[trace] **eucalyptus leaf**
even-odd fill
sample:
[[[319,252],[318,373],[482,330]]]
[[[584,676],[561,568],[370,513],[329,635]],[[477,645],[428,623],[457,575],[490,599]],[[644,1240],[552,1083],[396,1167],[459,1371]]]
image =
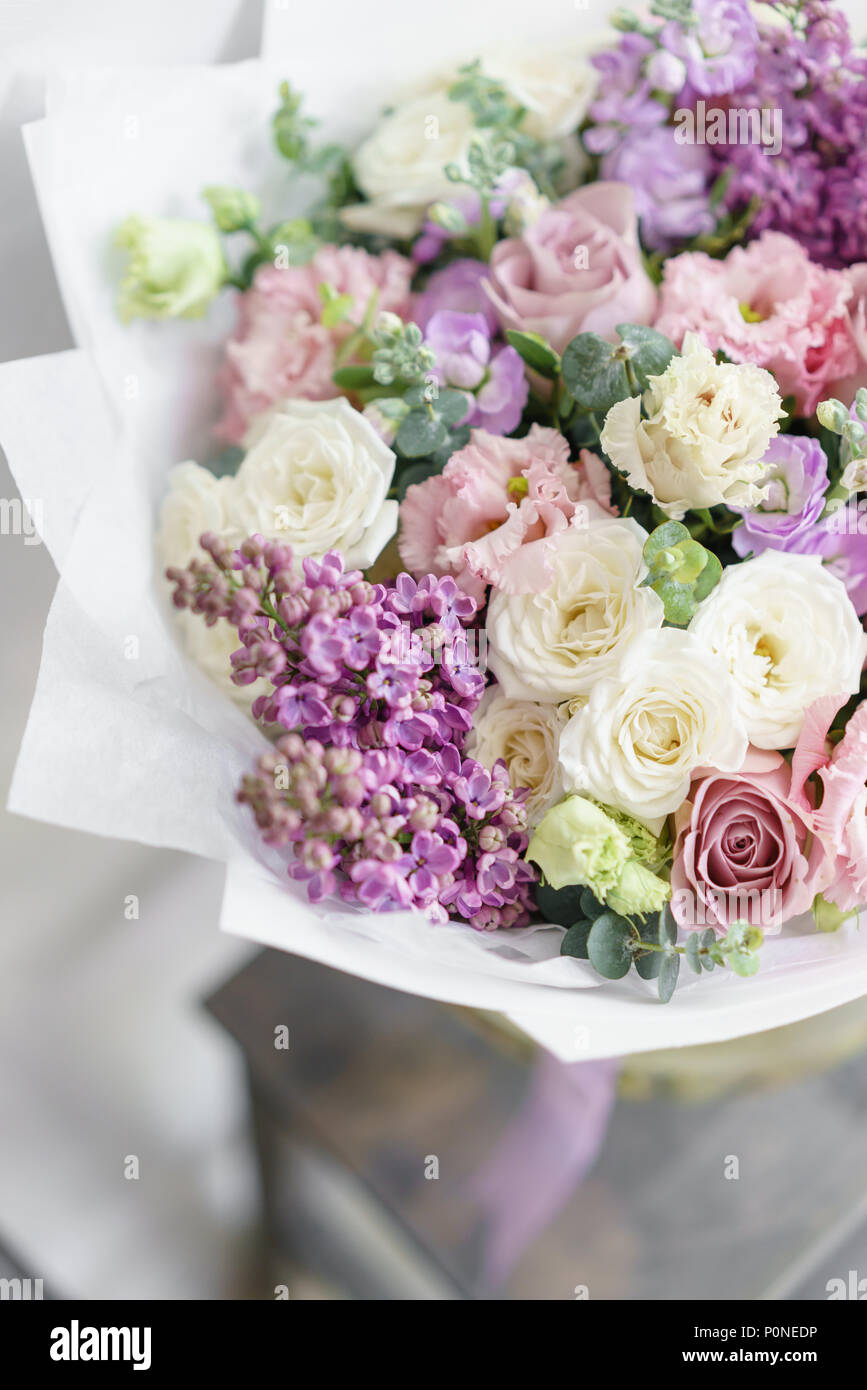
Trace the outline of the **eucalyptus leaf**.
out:
[[[700,943],[698,934],[695,931],[688,934],[685,944],[685,957],[687,962],[690,967],[696,974],[700,974],[702,969],[700,961]]]
[[[447,429],[442,420],[431,414],[425,409],[413,409],[404,419],[398,431],[394,442],[397,450],[406,458],[419,458],[432,453],[447,441]]]
[[[633,931],[628,920],[612,912],[605,911],[593,924],[587,941],[588,957],[598,973],[609,979],[619,979],[626,975],[632,963],[633,957],[632,945]]]
[[[562,357],[562,377],[567,390],[580,408],[604,415],[618,401],[631,395],[623,361],[615,357],[612,345],[599,335],[591,332],[579,333],[567,346]]]
[[[556,890],[549,884],[536,884],[535,893],[537,906],[545,921],[568,928],[578,920],[588,918],[591,914],[585,910],[584,897],[586,891],[581,884],[572,885]]]
[[[634,962],[636,971],[642,979],[651,980],[658,978],[663,962],[666,958],[663,953],[655,950],[643,954],[635,953]]]
[[[676,924],[668,911],[664,908],[659,915],[659,920],[658,941],[660,945],[675,945],[677,940],[677,928]]]
[[[663,334],[645,325],[621,324],[616,326],[616,330],[625,346],[630,350],[632,366],[642,390],[646,390],[649,385],[649,377],[663,374],[677,351],[674,343]]]
[[[658,993],[661,1002],[665,1003],[669,1002],[675,990],[679,975],[680,958],[679,954],[665,955],[658,976]]]
[[[411,486],[425,482],[428,478],[438,475],[442,470],[442,465],[432,460],[407,464],[401,469],[396,480],[396,489],[398,500],[402,502],[406,495],[407,489]]]
[[[594,920],[598,917],[606,910],[604,904],[600,903],[589,888],[583,888],[580,897],[580,904],[583,917]]]
[[[588,959],[588,940],[590,932],[594,924],[587,920],[579,920],[568,929],[561,940],[560,949],[560,954],[582,959]]]

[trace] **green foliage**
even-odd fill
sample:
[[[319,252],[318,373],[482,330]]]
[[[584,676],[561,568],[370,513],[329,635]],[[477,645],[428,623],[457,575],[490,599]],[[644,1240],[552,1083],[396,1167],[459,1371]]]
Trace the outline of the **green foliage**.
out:
[[[722,567],[718,557],[695,540],[687,527],[680,522],[669,521],[657,526],[646,541],[643,554],[649,572],[642,584],[653,589],[663,601],[666,621],[676,626],[687,626],[700,605],[722,577]]]
[[[519,354],[524,361],[531,369],[547,379],[554,380],[560,375],[561,367],[560,357],[541,335],[533,332],[522,332],[515,330],[507,330],[506,335],[507,341]]]
[[[681,960],[684,956],[691,971],[698,976],[719,966],[726,966],[742,977],[754,975],[759,969],[759,952],[763,939],[761,930],[743,922],[733,923],[721,939],[712,929],[688,932],[683,945],[679,945],[677,927],[667,907],[658,914],[637,919],[627,918],[604,908],[591,897],[588,901],[574,889],[554,891],[541,888],[536,891],[540,908],[548,919],[565,924],[570,913],[576,913],[561,941],[560,953],[589,961],[599,974],[608,979],[623,979],[632,965],[642,980],[655,981],[660,1002],[667,1003],[672,998],[679,979]]]

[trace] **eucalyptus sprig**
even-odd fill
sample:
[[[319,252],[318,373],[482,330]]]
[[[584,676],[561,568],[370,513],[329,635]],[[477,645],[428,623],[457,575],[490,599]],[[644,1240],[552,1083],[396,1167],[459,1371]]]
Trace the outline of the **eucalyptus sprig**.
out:
[[[644,544],[643,557],[649,571],[641,585],[653,589],[663,601],[665,620],[673,625],[686,627],[698,608],[722,577],[722,566],[717,556],[694,539],[686,526],[677,521],[668,521],[655,528]]]
[[[580,890],[579,907],[582,915],[568,927],[561,941],[560,953],[588,961],[599,974],[608,979],[622,979],[632,967],[645,980],[656,980],[660,1002],[669,1003],[678,983],[682,957],[696,975],[726,966],[740,976],[751,976],[758,971],[763,932],[745,922],[732,923],[723,937],[718,937],[712,928],[689,932],[683,945],[678,944],[677,927],[667,906],[657,915],[634,919],[623,917],[600,905],[588,889]]]

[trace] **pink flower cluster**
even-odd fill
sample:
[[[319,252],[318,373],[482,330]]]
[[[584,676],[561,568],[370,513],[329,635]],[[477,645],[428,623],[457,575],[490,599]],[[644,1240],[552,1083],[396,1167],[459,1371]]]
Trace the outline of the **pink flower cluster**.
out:
[[[735,363],[751,362],[774,373],[782,396],[794,396],[798,414],[810,415],[824,396],[843,395],[849,400],[859,385],[867,384],[867,332],[864,325],[867,300],[867,264],[842,271],[825,268],[812,261],[799,243],[782,233],[768,231],[744,248],[736,247],[721,261],[700,252],[685,253],[666,262],[655,327],[680,346],[687,331],[695,331],[711,350],[720,350]]]
[[[407,319],[410,314],[410,280],[414,269],[408,260],[391,250],[375,257],[359,247],[325,245],[303,266],[283,268],[270,264],[259,267],[252,287],[240,299],[240,319],[237,331],[228,344],[220,381],[225,410],[216,431],[228,443],[241,443],[252,418],[283,398],[318,400],[333,398],[338,393],[332,379],[337,349],[358,323],[375,293],[377,311],[391,311]],[[348,316],[332,327],[322,323],[323,301],[318,288],[322,285],[353,300]]]
[[[510,439],[473,429],[469,443],[453,455],[441,474],[408,488],[401,510],[400,556],[413,573],[452,574],[464,590],[482,602],[488,584],[510,593],[541,591],[551,579],[550,539],[571,526],[586,525],[590,517],[613,514],[610,496],[610,475],[599,457],[583,449],[577,464],[569,462],[569,442],[555,430],[534,424],[525,438]]]

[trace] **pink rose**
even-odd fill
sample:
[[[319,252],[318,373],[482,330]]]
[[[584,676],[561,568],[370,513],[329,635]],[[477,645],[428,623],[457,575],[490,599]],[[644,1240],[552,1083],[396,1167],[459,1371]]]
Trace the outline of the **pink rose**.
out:
[[[490,258],[490,278],[485,287],[504,328],[541,333],[559,353],[579,331],[592,331],[612,340],[616,324],[628,322],[646,324],[653,319],[657,294],[644,268],[640,251],[632,190],[625,184],[599,181],[578,190],[547,210],[519,237],[499,241]]]
[[[734,363],[751,362],[774,373],[782,396],[794,396],[798,413],[810,416],[822,398],[836,392],[836,384],[864,373],[867,335],[864,324],[864,304],[867,291],[867,265],[843,272],[812,263],[802,245],[782,233],[767,231],[746,247],[734,247],[722,261],[699,252],[685,253],[666,262],[656,326],[680,347],[686,332],[695,331],[710,350],[722,350]]]
[[[859,705],[846,727],[844,737],[818,770],[823,787],[822,803],[816,815],[817,826],[836,856],[833,882],[825,889],[824,896],[846,913],[867,902],[867,703]],[[823,740],[833,715],[842,700],[837,702],[819,732]]]
[[[376,257],[357,247],[321,246],[307,265],[282,269],[270,264],[258,268],[252,287],[241,297],[239,329],[228,344],[220,381],[226,405],[216,433],[231,443],[241,443],[252,418],[283,398],[329,399],[340,394],[332,379],[337,346],[352,332],[352,321],[359,322],[374,292],[378,290],[377,307],[409,318],[412,264],[392,250]],[[319,285],[327,284],[340,295],[350,295],[353,303],[346,320],[330,328],[323,325]]]
[[[673,914],[680,925],[688,930],[710,927],[723,931],[733,922],[743,919],[773,935],[789,919],[809,909],[816,895],[828,884],[834,867],[815,826],[816,813],[805,780],[811,769],[796,752],[791,769],[779,752],[750,748],[741,769],[732,775],[710,771],[695,777],[687,800],[675,815],[675,847],[671,877]]]
[[[559,432],[535,424],[524,439],[503,438],[475,428],[467,445],[452,456],[441,474],[409,487],[401,507],[400,553],[405,566],[414,573],[453,574],[463,589],[481,601],[489,583],[512,594],[539,591],[550,582],[549,538],[570,526],[581,526],[594,516],[614,513],[610,500],[610,476],[601,459],[583,449],[578,463],[569,463],[569,444]]]

